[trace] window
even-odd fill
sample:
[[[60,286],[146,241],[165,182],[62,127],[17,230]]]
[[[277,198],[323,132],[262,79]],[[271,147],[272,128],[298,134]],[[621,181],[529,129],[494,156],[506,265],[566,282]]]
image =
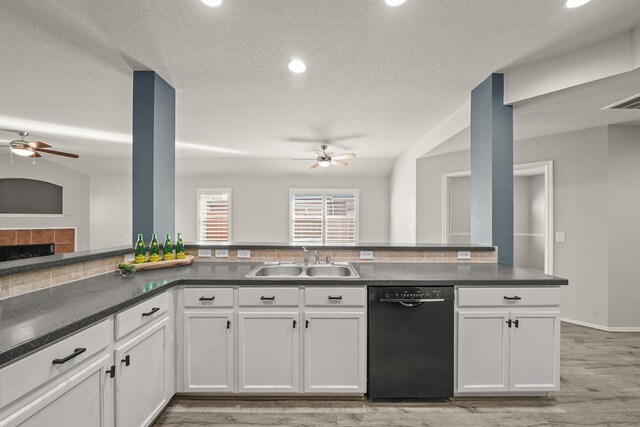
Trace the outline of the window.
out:
[[[201,188],[197,190],[198,207],[197,205],[198,228],[197,232],[199,241],[231,241],[231,189],[211,189]]]
[[[290,238],[292,242],[306,242],[340,244],[354,244],[358,242],[359,191],[355,189],[342,190],[338,189],[325,190],[321,189],[290,189]]]

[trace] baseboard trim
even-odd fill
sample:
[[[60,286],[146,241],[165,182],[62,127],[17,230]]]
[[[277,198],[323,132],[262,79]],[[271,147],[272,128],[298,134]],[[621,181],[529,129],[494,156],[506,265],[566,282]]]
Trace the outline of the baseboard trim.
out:
[[[640,332],[640,327],[609,327],[595,324],[566,318],[561,318],[561,321],[577,325],[608,332]]]

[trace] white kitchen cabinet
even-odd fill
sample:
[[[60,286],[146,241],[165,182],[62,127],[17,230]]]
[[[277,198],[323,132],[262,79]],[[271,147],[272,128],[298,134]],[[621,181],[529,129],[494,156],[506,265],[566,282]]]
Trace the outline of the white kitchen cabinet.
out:
[[[457,329],[457,393],[541,393],[559,390],[560,344],[559,288],[462,288],[458,290]]]
[[[170,346],[170,318],[166,317],[142,331],[115,349],[116,380],[115,401],[116,427],[136,427],[149,425],[168,401],[173,393],[169,388],[171,370],[167,362]]]
[[[328,392],[349,393],[364,393],[366,380],[366,329],[364,312],[306,312],[304,318],[304,391],[318,393]]]
[[[300,350],[299,343],[300,329],[298,312],[242,312],[238,313],[238,364],[239,392],[282,392],[287,393],[299,391],[299,366]]]
[[[109,427],[113,425],[113,380],[107,372],[111,368],[112,360],[110,353],[105,352],[95,360],[75,373],[62,378],[51,387],[36,397],[30,397],[26,403],[22,404],[18,410],[0,420],[0,426],[5,427],[13,426],[30,427]]]
[[[510,390],[531,392],[538,391],[551,391],[559,389],[560,331],[560,313],[556,311],[552,312],[543,311],[539,312],[511,312],[513,322],[510,331]]]
[[[480,312],[458,312],[457,380],[459,392],[499,392],[508,390],[509,348],[509,330],[507,322],[509,318],[509,311]]]
[[[184,391],[210,392],[221,391],[229,392],[233,391],[233,369],[234,365],[233,338],[233,332],[235,328],[233,324],[233,312],[213,310],[184,312],[184,331],[183,342],[184,350],[183,354],[184,360]]]

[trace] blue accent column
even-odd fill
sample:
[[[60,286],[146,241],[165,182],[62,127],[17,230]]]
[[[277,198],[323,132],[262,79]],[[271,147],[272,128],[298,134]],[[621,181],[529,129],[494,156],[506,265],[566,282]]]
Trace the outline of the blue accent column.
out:
[[[133,204],[133,240],[135,244],[138,233],[143,233],[145,240],[149,241],[152,232],[156,232],[160,242],[164,241],[164,236],[168,233],[174,236],[175,222],[175,89],[153,71],[134,71],[133,80]]]
[[[504,83],[502,74],[493,74],[471,91],[471,243],[498,246],[498,260],[500,264],[513,265],[514,206],[513,201],[513,107],[504,105]]]

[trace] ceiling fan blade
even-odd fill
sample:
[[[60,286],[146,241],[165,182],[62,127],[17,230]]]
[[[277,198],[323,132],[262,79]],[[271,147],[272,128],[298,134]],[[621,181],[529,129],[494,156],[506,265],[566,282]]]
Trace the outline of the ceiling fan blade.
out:
[[[63,156],[73,158],[79,158],[79,156],[75,154],[58,151],[54,150],[42,149],[38,149],[38,151],[50,154]]]
[[[314,138],[294,137],[290,137],[285,139],[286,141],[293,142],[315,143],[324,143],[326,139],[318,138]]]
[[[12,129],[8,129],[0,128],[0,131],[2,131],[14,133],[19,134],[20,131]]]
[[[310,169],[314,169],[318,167],[319,165],[318,163],[314,163],[310,168]]]
[[[313,150],[314,154],[316,154],[316,156],[320,157],[324,157],[325,155],[325,153],[321,150]]]
[[[43,142],[37,141],[33,142],[27,142],[26,145],[28,145],[34,148],[38,149],[42,148],[46,148],[51,147],[51,146]]]
[[[294,158],[290,160],[299,161],[314,161],[317,159],[313,158]]]
[[[354,159],[357,157],[355,153],[345,153],[347,154],[343,154],[332,156],[332,159],[337,160],[349,160]]]
[[[35,158],[33,157],[39,158],[37,157],[42,157],[41,155],[36,152],[34,152],[34,153],[28,156],[25,157]]]
[[[332,165],[344,167],[344,166],[348,166],[348,163],[341,161],[332,159],[331,162]]]

